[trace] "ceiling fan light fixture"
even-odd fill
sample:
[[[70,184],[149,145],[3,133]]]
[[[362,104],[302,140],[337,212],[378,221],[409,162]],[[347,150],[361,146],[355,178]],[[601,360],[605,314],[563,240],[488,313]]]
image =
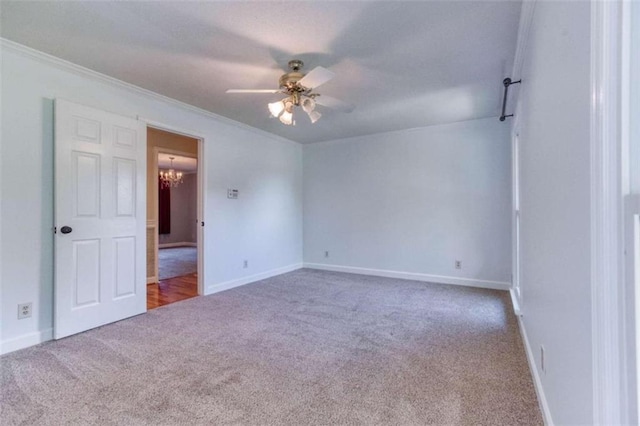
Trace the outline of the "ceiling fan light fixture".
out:
[[[268,104],[268,108],[273,117],[279,117],[281,113],[285,110],[285,105],[283,101],[279,101],[271,103]]]
[[[295,125],[294,114],[295,107],[299,106],[309,116],[310,122],[315,123],[323,114],[315,111],[316,105],[337,109],[346,112],[352,112],[354,106],[340,100],[326,96],[321,97],[317,102],[315,98],[321,95],[315,91],[317,87],[324,84],[336,76],[334,72],[319,66],[308,72],[301,72],[304,65],[301,60],[296,59],[289,61],[290,71],[280,76],[278,89],[229,89],[226,93],[280,93],[288,96],[279,101],[268,103],[268,108],[272,116],[279,119],[285,125]]]
[[[293,118],[293,111],[288,111],[285,107],[285,111],[280,115],[279,119],[283,124],[288,125],[293,125],[295,124]]]
[[[314,98],[306,97],[302,100],[301,105],[304,111],[308,114],[310,114],[315,108],[316,104],[315,100],[312,99]]]
[[[316,111],[311,111],[307,113],[313,125],[318,119],[320,119],[322,115],[322,114]]]
[[[295,103],[293,97],[289,97],[284,99],[283,98],[284,111],[286,112],[293,113],[293,109],[295,105]]]

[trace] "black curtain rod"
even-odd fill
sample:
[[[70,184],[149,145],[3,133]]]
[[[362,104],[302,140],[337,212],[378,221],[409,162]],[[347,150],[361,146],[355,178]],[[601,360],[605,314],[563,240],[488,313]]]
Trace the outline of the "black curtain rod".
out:
[[[513,114],[507,115],[505,115],[508,92],[508,90],[509,86],[513,84],[517,84],[521,83],[521,80],[516,81],[514,82],[509,78],[505,78],[503,81],[504,89],[504,93],[502,109],[502,113],[499,119],[500,121],[504,121],[508,117],[513,117]]]

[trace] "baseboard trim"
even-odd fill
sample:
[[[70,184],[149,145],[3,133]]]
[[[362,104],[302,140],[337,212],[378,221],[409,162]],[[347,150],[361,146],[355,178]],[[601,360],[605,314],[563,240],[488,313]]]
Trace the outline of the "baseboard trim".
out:
[[[147,280],[147,284],[152,284],[158,282],[158,280],[156,276],[152,276],[154,277],[148,277]]]
[[[305,268],[357,274],[393,278],[404,279],[442,284],[446,284],[502,290],[510,290],[511,284],[507,282],[492,281],[446,276],[428,274],[365,268],[327,264],[311,263],[304,263]]]
[[[260,273],[237,279],[211,285],[206,287],[205,295],[210,295],[244,285],[279,275],[297,270],[303,267],[303,263],[298,263],[270,270]]]
[[[509,290],[512,303],[512,305],[515,315],[520,316],[522,316],[522,311],[514,289],[512,288]]]
[[[159,244],[158,247],[160,249],[164,248],[183,247],[197,247],[197,243],[191,242],[174,242],[176,243],[171,243]]]
[[[39,344],[53,339],[53,328],[49,328],[44,330],[26,334],[25,335],[5,340],[0,343],[0,354],[2,355]]]
[[[545,394],[542,385],[540,376],[536,367],[535,360],[521,315],[517,319],[519,326],[520,332],[524,346],[530,371],[533,379],[534,385],[543,419],[546,426],[554,426],[553,422]]]

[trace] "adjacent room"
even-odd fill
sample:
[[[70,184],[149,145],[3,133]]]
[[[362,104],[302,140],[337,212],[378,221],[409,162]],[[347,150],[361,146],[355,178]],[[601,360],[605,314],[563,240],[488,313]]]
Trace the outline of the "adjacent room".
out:
[[[517,0],[407,1],[4,1],[0,2],[0,424],[442,425],[537,425],[638,424],[638,415],[640,250],[640,148],[638,91],[640,7],[635,2]]]
[[[198,255],[199,251],[198,236],[198,213],[200,209],[198,193],[198,139],[149,127],[147,133],[147,247],[146,253],[147,287],[147,308],[151,309],[193,297],[198,296]]]

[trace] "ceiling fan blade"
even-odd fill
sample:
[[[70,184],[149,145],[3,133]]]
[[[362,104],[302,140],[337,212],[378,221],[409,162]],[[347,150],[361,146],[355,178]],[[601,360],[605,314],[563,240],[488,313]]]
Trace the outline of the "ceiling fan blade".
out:
[[[354,110],[355,105],[347,103],[338,99],[328,96],[323,95],[319,95],[314,99],[316,104],[328,107],[339,111],[348,113]]]
[[[282,91],[279,89],[229,89],[224,93],[278,93]]]
[[[327,82],[335,77],[335,73],[325,68],[318,66],[305,75],[299,82],[299,84],[307,88],[315,88]]]

